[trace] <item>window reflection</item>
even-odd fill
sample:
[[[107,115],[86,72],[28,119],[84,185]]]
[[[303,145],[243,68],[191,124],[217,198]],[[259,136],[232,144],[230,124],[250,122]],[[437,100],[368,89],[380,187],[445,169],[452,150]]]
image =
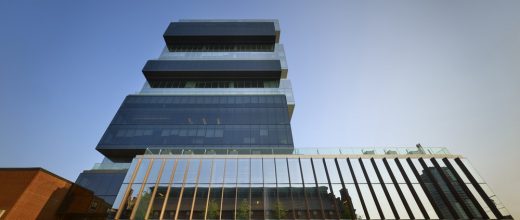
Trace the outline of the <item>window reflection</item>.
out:
[[[369,217],[372,219],[378,219],[381,217],[380,216],[377,210],[378,210],[375,202],[373,198],[369,188],[367,184],[359,184],[359,186],[362,196],[364,203],[366,207],[366,211],[367,211],[369,216],[367,216],[367,218]]]
[[[277,158],[276,160],[275,158],[276,165],[276,169],[277,183],[279,183],[288,184],[289,182],[288,172],[287,167],[287,163],[286,159]]]
[[[325,162],[328,174],[329,174],[330,182],[333,183],[341,183],[339,174],[335,163],[335,159],[325,159]]]
[[[359,183],[366,183],[366,180],[363,171],[361,167],[358,159],[348,159],[352,168],[353,172],[352,174],[354,179]]]

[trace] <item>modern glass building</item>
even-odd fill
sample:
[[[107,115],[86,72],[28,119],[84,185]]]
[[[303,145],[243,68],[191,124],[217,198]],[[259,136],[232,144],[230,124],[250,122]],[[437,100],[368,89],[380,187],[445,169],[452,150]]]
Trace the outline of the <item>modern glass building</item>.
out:
[[[461,218],[494,219],[511,218],[505,208],[463,157],[450,154],[444,148],[424,148],[366,149],[345,148],[329,149],[294,148],[290,122],[295,105],[283,46],[279,43],[280,29],[277,20],[183,20],[170,23],[163,36],[166,45],[158,58],[146,62],[142,71],[146,81],[140,92],[127,96],[95,149],[105,156],[104,161],[79,175],[77,183],[93,191],[113,206],[108,218],[119,219],[452,219]]]

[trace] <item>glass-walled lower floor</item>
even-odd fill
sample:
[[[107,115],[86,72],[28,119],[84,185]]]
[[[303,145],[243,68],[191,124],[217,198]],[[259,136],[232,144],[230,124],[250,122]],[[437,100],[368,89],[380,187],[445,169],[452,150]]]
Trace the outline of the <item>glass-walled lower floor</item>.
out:
[[[119,219],[497,219],[512,218],[487,185],[472,168],[466,159],[448,155],[438,158],[428,155],[417,156],[365,155],[294,155],[150,155],[140,156],[133,161],[113,206],[110,218]]]

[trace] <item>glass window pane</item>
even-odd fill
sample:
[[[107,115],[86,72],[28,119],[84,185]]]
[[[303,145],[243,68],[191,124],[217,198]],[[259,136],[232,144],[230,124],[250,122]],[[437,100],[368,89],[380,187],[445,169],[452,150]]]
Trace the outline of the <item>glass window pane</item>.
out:
[[[286,159],[276,158],[278,159],[275,159],[276,164],[276,168],[277,182],[278,183],[288,184],[289,182],[287,167],[287,163]]]
[[[252,184],[251,187],[251,219],[264,219],[264,198],[263,185],[261,184]]]
[[[125,205],[124,203],[123,209],[120,216],[121,219],[129,219],[135,203],[132,201],[136,201],[141,185],[140,183],[135,183],[137,184],[132,184],[130,194],[127,199]]]
[[[207,219],[219,219],[221,214],[221,208],[222,188],[222,182],[218,183],[220,184],[211,184],[210,192],[210,198],[208,202],[206,213]],[[222,166],[223,164],[224,160],[223,162],[222,160]]]
[[[262,167],[263,167],[262,163],[262,159],[251,159],[251,173],[254,175],[251,175],[251,183],[263,183],[263,171]]]
[[[139,160],[140,159],[133,159],[133,160],[130,166],[123,182],[124,183],[128,183],[130,182],[130,178],[131,178],[135,170],[137,164]]]
[[[236,184],[224,184],[224,188],[223,197],[221,214],[223,219],[234,219],[235,217],[235,212],[236,192],[237,194],[236,188]],[[235,166],[236,168],[236,164],[235,162]]]
[[[290,189],[289,184],[277,184],[278,198],[278,209],[280,217],[282,217],[288,219],[293,219],[293,206],[292,202]]]
[[[273,158],[264,158],[263,160],[264,182],[267,183],[276,183],[276,173],[275,169],[274,160]]]
[[[307,210],[306,199],[305,197],[303,184],[293,184],[295,183],[291,184],[291,192],[293,197],[293,201],[292,205],[294,212],[295,218],[298,219],[307,219]]]
[[[376,204],[373,199],[372,195],[369,188],[367,184],[358,184],[360,188],[361,193],[367,209],[368,214],[371,219],[378,219],[380,218],[379,213],[378,213]]]
[[[174,176],[173,183],[183,183],[184,179],[184,175],[188,167],[187,166],[187,160],[185,159],[179,159],[177,162],[177,166],[175,171],[174,172]]]
[[[406,159],[398,159],[399,163],[400,163],[404,170],[406,175],[412,184],[413,183],[418,183],[418,182],[415,175],[409,165]]]
[[[339,204],[337,204],[336,196],[333,193],[333,192],[328,183],[319,183],[318,186],[319,195],[320,197],[323,209],[323,214],[325,219],[338,219],[339,212],[338,212],[337,208]]]
[[[448,160],[453,167],[457,173],[461,178],[464,182],[465,183],[471,183],[467,177],[458,165],[454,159],[448,159]]]
[[[370,160],[371,159],[362,159],[362,162],[368,175],[368,177],[371,183],[378,183],[380,182]]]
[[[167,190],[166,203],[166,204],[163,217],[169,219],[174,219],[178,204],[181,190],[182,186],[182,184],[172,184],[169,191],[169,194]],[[184,173],[185,168],[184,166],[183,172],[180,173]],[[175,175],[178,173],[177,171]],[[185,162],[184,165],[186,164]]]
[[[354,213],[353,215],[357,217],[359,219],[365,219],[367,218],[363,209],[361,201],[356,189],[355,184],[345,184],[346,189],[348,194],[348,197],[349,195],[354,209]]]
[[[324,165],[323,159],[319,158],[313,158],[312,160],[316,177],[318,183],[328,183],[327,175],[325,170]]]
[[[211,172],[212,164],[213,160],[209,159],[203,159],[202,162],[202,164],[200,168],[199,183],[210,183],[211,177]]]
[[[143,159],[140,166],[134,181],[134,183],[142,183],[150,165],[151,161],[150,159]]]
[[[226,159],[226,167],[224,183],[236,183],[237,175],[237,159]]]
[[[298,159],[288,159],[289,171],[290,175],[290,179],[291,183],[296,184],[302,183],[302,179],[301,174],[300,167]]]
[[[224,178],[225,160],[223,159],[214,159],[213,169],[213,173],[211,179],[212,185],[216,184],[223,183]]]
[[[341,183],[337,168],[335,163],[335,159],[325,159],[325,161],[326,165],[330,180],[331,183]],[[338,195],[335,196],[339,196],[339,193]]]
[[[159,183],[169,183],[169,182],[171,178],[169,178],[173,175],[175,160],[173,159],[167,159],[160,178]]]
[[[237,189],[236,211],[236,219],[249,219],[251,215],[251,208],[250,193],[250,189],[248,184],[238,184]]]
[[[308,204],[308,208],[310,213],[311,219],[321,219],[323,218],[319,195],[318,194],[318,189],[315,184],[309,184],[305,183],[304,185],[305,189],[305,193],[307,197]]]
[[[354,183],[354,181],[351,174],[349,166],[346,159],[342,158],[338,158],[337,160],[340,170],[341,175],[345,184],[350,183]]]
[[[488,198],[492,200],[492,201],[496,206],[500,212],[503,216],[510,216],[510,214],[503,204],[498,198],[496,195],[487,184],[480,184],[481,187],[484,191],[488,197]]]
[[[168,186],[168,184],[159,184],[154,199],[152,203],[152,206],[150,211],[149,218],[154,219],[159,219],[163,204],[164,204],[165,197]]]
[[[265,218],[268,219],[278,219],[283,216],[284,218],[284,211],[283,207],[280,207],[280,205],[277,200],[276,189],[276,185],[274,184],[264,184],[264,192]]]
[[[313,170],[310,159],[301,158],[300,160],[301,164],[301,168],[304,172],[303,173],[303,179],[305,184],[314,184],[315,182],[313,171]]]
[[[238,168],[237,183],[249,183],[250,181],[250,159],[238,159]]]
[[[155,159],[157,160],[154,160],[153,164],[148,176],[147,181],[147,182],[154,183],[156,182],[159,175],[159,173],[160,169],[163,164],[164,160],[160,159]]]
[[[382,178],[384,183],[392,183],[392,181],[387,169],[386,168],[385,164],[384,164],[382,159],[374,159],[374,161],[376,164],[378,170]]]
[[[390,206],[389,202],[385,194],[381,185],[379,184],[373,184],[374,191],[377,197],[379,203],[383,212],[384,217],[388,219],[395,219],[395,218],[391,209]]]
[[[399,186],[412,212],[412,213],[416,219],[424,219],[424,217],[410,190],[406,184],[399,184]]]
[[[353,177],[355,176],[356,179],[358,183],[366,183],[366,180],[358,159],[349,159],[352,167],[353,172]]]
[[[141,197],[139,202],[135,208],[135,218],[138,219],[142,219],[145,217],[152,195],[153,191],[155,187],[155,183],[151,184],[146,184],[141,194]]]
[[[466,185],[469,189],[473,195],[476,199],[479,204],[484,210],[490,219],[496,219],[496,217],[489,207],[482,198],[472,184],[466,184]]]
[[[398,184],[399,183],[406,183],[395,161],[395,159],[387,159],[387,161],[392,172]]]
[[[122,184],[119,191],[115,201],[114,202],[113,206],[112,206],[115,211],[111,213],[110,212],[110,216],[116,217],[115,216],[115,214],[119,208],[120,205],[123,199],[123,197],[127,189],[128,185],[129,184]]]
[[[387,184],[385,185],[389,193],[391,201],[392,201],[400,218],[403,219],[408,219],[409,217],[405,207],[394,185],[392,184]]]
[[[198,175],[199,173],[200,159],[191,159],[189,162],[189,166],[186,177],[186,183],[197,183]]]
[[[419,199],[425,208],[426,211],[431,219],[438,219],[439,217],[437,215],[428,198],[424,192],[422,186],[421,188],[420,184],[413,184],[413,186],[419,198]]]
[[[179,209],[178,219],[190,219],[190,216],[193,199],[195,192],[195,184],[190,183],[186,183],[188,184],[185,184],[184,189],[182,193],[182,197]],[[193,163],[193,162],[194,161],[190,162]],[[191,163],[190,166],[191,168]]]
[[[462,158],[464,159],[461,159],[462,162],[468,170],[478,183],[485,183],[478,173],[473,167],[470,162],[466,159]]]
[[[206,205],[209,193],[209,185],[207,184],[199,184],[197,187],[194,206],[193,207],[193,219],[204,219],[204,217],[206,209]],[[204,161],[202,166],[201,169],[203,169],[204,165]],[[202,176],[202,171],[201,174]]]

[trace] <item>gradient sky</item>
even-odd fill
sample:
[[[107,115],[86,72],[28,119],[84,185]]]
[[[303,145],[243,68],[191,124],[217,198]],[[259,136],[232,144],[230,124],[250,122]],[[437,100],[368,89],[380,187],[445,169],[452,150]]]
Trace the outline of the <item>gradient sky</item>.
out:
[[[413,146],[419,142],[424,146],[446,146],[453,153],[466,155],[516,218],[520,218],[520,189],[520,148],[520,1],[345,1],[291,1],[287,0],[265,1],[146,1],[36,1],[2,0],[0,4],[0,167],[43,167],[74,182],[80,172],[101,161],[103,157],[94,148],[126,95],[137,92],[145,80],[140,72],[146,60],[158,57],[164,45],[162,35],[169,22],[180,19],[277,18],[281,25],[281,40],[285,48],[296,100],[296,109],[291,123],[296,147],[314,147]]]

